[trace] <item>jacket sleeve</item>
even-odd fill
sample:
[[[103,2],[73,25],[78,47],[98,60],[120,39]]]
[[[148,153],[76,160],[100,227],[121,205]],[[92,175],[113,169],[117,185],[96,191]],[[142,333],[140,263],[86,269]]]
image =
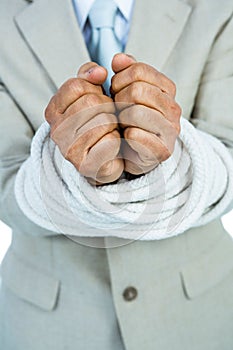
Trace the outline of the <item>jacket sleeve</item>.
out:
[[[202,75],[195,103],[195,107],[193,111],[191,121],[196,127],[216,137],[226,145],[233,156],[233,39],[233,19],[232,17],[216,37],[215,41],[212,47]]]
[[[52,234],[36,225],[27,218],[20,209],[15,198],[14,189],[15,178],[18,171],[23,162],[29,157],[31,141],[34,135],[34,131],[29,121],[23,113],[20,108],[8,92],[3,83],[0,82],[0,153],[0,219],[13,229],[22,231],[27,234],[45,235]]]
[[[218,138],[228,149],[233,157],[233,39],[233,18],[231,17],[218,34],[212,47],[202,75],[195,103],[195,107],[192,114],[191,121],[197,128],[210,134]],[[225,212],[230,211],[233,207],[233,193],[232,195],[232,203]]]

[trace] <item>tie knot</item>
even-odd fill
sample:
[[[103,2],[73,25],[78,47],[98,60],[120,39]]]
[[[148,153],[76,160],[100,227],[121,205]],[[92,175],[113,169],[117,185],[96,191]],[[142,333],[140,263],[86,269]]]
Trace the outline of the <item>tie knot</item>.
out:
[[[95,0],[95,1],[89,13],[89,20],[92,27],[93,28],[102,28],[106,27],[110,28],[114,28],[116,12],[117,12],[117,6],[113,0]]]

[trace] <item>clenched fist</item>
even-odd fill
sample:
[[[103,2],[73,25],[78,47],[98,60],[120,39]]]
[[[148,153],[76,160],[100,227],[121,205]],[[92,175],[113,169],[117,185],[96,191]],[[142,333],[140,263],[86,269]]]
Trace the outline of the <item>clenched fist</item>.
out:
[[[113,57],[112,66],[114,73],[111,88],[112,98],[105,95],[102,86],[107,77],[106,69],[92,62],[84,64],[80,69],[76,78],[71,79],[64,83],[49,103],[44,114],[51,127],[51,137],[58,146],[63,156],[73,164],[81,174],[88,178],[89,182],[96,184],[110,183],[118,179],[124,170],[130,174],[139,175],[150,171],[172,154],[176,139],[180,131],[180,125],[181,109],[175,100],[176,89],[175,85],[171,80],[151,66],[138,62],[131,56],[123,54],[118,54]],[[119,128],[123,130],[123,141],[120,136]]]
[[[51,137],[58,146],[63,156],[73,164],[81,174],[88,178],[90,183],[97,184],[102,184],[112,182],[119,178],[124,169],[124,165],[123,160],[118,157],[121,143],[117,119],[115,115],[115,107],[112,99],[103,93],[102,85],[107,76],[107,72],[105,68],[98,66],[96,63],[90,62],[81,67],[78,72],[77,78],[73,78],[64,83],[50,101],[45,112],[45,117],[51,127]]]
[[[112,84],[111,88],[119,113],[119,122],[123,132],[125,142],[122,147],[123,156],[125,160],[124,165],[125,171],[136,175],[148,172],[157,166],[161,162],[167,159],[173,152],[176,139],[180,131],[180,125],[181,109],[175,100],[176,88],[174,83],[164,75],[151,66],[143,63],[139,63],[131,56],[123,54],[118,54],[113,57],[112,67],[115,74],[112,79]]]

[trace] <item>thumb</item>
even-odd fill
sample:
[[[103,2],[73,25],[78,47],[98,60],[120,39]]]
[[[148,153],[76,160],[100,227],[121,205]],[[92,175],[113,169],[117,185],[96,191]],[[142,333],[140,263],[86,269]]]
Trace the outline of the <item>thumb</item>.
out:
[[[98,85],[102,85],[105,81],[107,77],[108,74],[106,69],[103,67],[94,62],[90,62],[83,64],[79,69],[77,75],[77,77],[87,81],[93,84]]]
[[[127,68],[133,64],[137,62],[135,58],[132,56],[127,54],[121,53],[117,53],[119,54],[114,55],[112,62],[112,68],[115,74]]]

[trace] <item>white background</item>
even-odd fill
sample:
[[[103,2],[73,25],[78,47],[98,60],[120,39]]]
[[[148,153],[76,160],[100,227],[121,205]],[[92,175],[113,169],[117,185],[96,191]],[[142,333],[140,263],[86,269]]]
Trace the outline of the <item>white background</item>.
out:
[[[0,264],[10,244],[11,240],[11,232],[10,228],[0,221]],[[233,238],[233,211],[231,211],[231,212],[224,216],[223,219],[223,223],[225,227],[225,228],[232,236]]]

